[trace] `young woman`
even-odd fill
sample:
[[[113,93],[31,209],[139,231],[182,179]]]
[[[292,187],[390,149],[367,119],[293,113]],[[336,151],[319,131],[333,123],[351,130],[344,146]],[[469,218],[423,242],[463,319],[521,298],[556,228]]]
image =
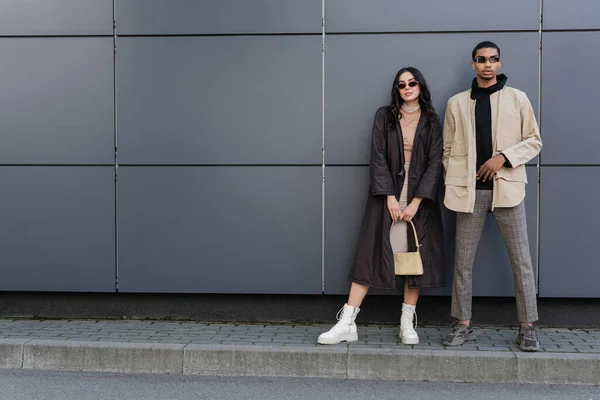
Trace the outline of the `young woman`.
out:
[[[319,344],[333,344],[357,341],[358,337],[355,321],[360,306],[370,287],[395,290],[396,281],[393,252],[415,251],[416,246],[410,220],[414,223],[421,246],[420,251],[424,269],[423,275],[404,277],[404,297],[400,327],[400,336],[404,344],[419,344],[419,338],[412,324],[420,288],[445,286],[445,262],[441,213],[436,194],[437,185],[442,171],[442,132],[440,123],[431,102],[430,92],[422,73],[414,67],[400,69],[395,76],[391,94],[391,105],[379,108],[376,113],[373,127],[370,163],[370,182],[369,195],[359,236],[354,265],[350,273],[351,288],[348,300],[338,314],[338,324],[318,337]]]

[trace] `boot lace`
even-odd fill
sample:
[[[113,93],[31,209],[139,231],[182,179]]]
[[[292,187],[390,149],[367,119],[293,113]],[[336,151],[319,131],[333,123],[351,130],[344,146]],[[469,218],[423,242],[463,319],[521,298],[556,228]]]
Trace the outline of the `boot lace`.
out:
[[[337,312],[336,316],[336,320],[340,321],[343,315],[344,307],[343,307]]]
[[[342,319],[344,315],[344,307],[343,307],[336,313],[336,318],[338,322],[329,330],[331,331],[338,332],[341,330],[345,331],[348,329],[343,325],[345,325],[342,321]],[[347,313],[351,313],[350,309]]]
[[[413,322],[411,316],[407,315],[403,315],[401,319],[411,323]],[[414,317],[414,328],[417,328],[418,324],[417,323],[417,315],[416,311],[417,310],[413,311]]]

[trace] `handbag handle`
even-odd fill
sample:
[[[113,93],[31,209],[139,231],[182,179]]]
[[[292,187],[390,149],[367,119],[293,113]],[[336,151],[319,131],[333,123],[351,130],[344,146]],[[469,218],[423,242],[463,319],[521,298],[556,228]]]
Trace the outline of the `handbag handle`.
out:
[[[422,246],[421,245],[419,242],[414,223],[413,224],[412,220],[410,221],[409,221],[413,229],[413,232],[416,245],[417,249]]]

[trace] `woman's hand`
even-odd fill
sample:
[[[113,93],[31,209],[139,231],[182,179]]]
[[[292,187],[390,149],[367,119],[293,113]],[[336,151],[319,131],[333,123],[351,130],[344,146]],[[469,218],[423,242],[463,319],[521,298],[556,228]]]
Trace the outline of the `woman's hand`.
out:
[[[417,212],[419,208],[422,198],[414,198],[411,202],[402,213],[402,217],[401,218],[402,220],[407,222],[411,221],[414,216]]]
[[[399,203],[396,199],[394,195],[388,195],[387,198],[387,206],[391,217],[394,222],[396,222],[402,219],[403,215],[402,211],[400,209]]]

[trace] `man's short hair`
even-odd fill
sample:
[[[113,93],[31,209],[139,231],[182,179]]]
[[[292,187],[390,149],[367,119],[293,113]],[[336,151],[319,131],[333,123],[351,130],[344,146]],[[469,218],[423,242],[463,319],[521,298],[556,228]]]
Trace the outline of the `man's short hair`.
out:
[[[478,50],[484,48],[495,48],[498,52],[498,56],[500,56],[500,50],[498,46],[494,43],[490,41],[484,41],[476,45],[472,52],[472,60],[475,59]]]

